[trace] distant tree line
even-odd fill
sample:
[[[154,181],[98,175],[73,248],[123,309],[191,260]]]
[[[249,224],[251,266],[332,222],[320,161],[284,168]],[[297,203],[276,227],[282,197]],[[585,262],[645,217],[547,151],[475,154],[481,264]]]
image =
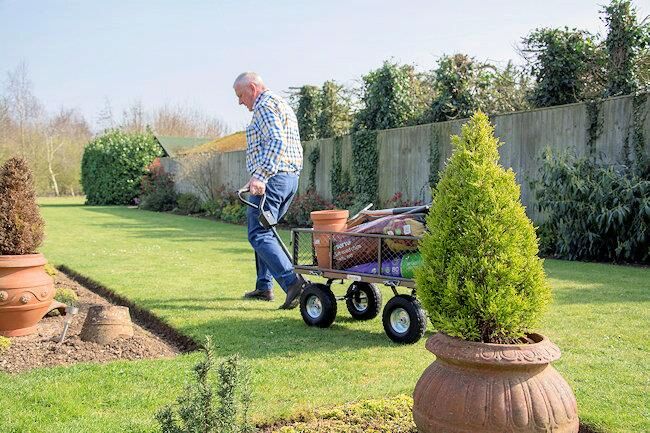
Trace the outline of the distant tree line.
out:
[[[16,68],[6,73],[5,80],[0,79],[0,164],[13,156],[23,156],[34,172],[36,187],[38,195],[77,195],[82,193],[80,182],[82,157],[85,145],[108,130],[119,130],[128,134],[141,134],[148,130],[161,135],[216,138],[227,134],[227,127],[218,119],[207,115],[199,110],[183,106],[165,106],[146,111],[140,101],[135,101],[118,116],[114,114],[109,99],[104,100],[104,105],[97,118],[98,133],[94,134],[93,129],[85,117],[76,109],[64,107],[53,113],[47,112],[34,92],[26,62],[21,62]]]
[[[309,140],[343,135],[354,131],[386,129],[469,117],[477,109],[493,114],[559,105],[633,93],[650,86],[650,23],[648,19],[640,20],[630,0],[615,0],[601,9],[601,18],[608,28],[605,38],[577,28],[537,28],[522,38],[518,50],[524,64],[518,67],[510,60],[505,67],[481,61],[467,54],[442,55],[432,71],[418,72],[413,66],[387,61],[380,67],[361,77],[361,85],[356,88],[347,88],[333,81],[327,81],[321,86],[307,85],[293,89],[292,98],[296,109],[302,140]]]

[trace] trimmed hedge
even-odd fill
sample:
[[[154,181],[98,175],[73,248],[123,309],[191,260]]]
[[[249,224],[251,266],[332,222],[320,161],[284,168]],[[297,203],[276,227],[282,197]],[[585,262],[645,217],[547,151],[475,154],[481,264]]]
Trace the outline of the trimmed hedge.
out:
[[[118,205],[131,204],[140,193],[141,179],[146,172],[146,168],[156,157],[161,155],[161,150],[151,132],[127,134],[119,130],[109,130],[103,135],[96,138],[86,145],[82,159],[81,172],[81,182],[86,198],[86,204],[93,205]]]

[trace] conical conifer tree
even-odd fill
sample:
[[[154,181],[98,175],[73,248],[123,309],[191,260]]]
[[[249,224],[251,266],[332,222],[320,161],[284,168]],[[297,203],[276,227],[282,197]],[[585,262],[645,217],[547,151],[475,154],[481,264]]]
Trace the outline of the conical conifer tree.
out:
[[[44,223],[41,217],[37,203],[32,172],[24,158],[9,158],[0,170],[0,255],[19,255],[36,253],[36,249],[41,245],[44,235]]]
[[[493,133],[493,128],[485,114],[478,112],[462,128],[462,135],[452,137],[453,153],[433,193],[432,207],[427,218],[428,232],[419,244],[424,264],[416,271],[417,293],[435,329],[448,335],[472,341],[508,343],[515,342],[532,328],[550,302],[550,289],[543,270],[543,262],[538,256],[538,242],[533,224],[526,215],[520,200],[520,189],[512,169],[506,170],[498,164],[500,143]]]

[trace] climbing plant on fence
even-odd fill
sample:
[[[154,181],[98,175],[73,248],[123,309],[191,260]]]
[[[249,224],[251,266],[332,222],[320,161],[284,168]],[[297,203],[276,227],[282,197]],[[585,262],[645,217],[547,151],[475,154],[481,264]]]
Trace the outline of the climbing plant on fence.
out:
[[[317,86],[305,85],[300,88],[297,96],[298,102],[296,113],[301,140],[306,141],[312,140],[318,138],[318,124],[320,112],[320,90]]]
[[[354,198],[351,189],[351,184],[350,173],[342,168],[342,139],[339,137],[334,139],[334,151],[332,164],[332,168],[330,172],[331,187],[331,191],[334,203],[339,207],[344,208],[348,208],[352,203]]]
[[[597,96],[601,94],[602,82],[601,71],[604,66],[605,60],[604,51],[600,49],[595,36],[586,31],[575,29],[565,29],[540,28],[535,30],[522,39],[522,46],[519,51],[527,62],[531,74],[535,79],[535,85],[531,95],[531,101],[537,107],[544,107],[572,103],[587,99],[587,92],[592,96]]]
[[[309,180],[309,184],[308,188],[315,190],[316,188],[316,167],[320,159],[320,148],[317,144],[310,152],[308,158],[310,165]]]
[[[377,171],[378,161],[377,138],[377,131],[358,131],[352,135],[353,173],[352,172],[353,183],[353,188],[355,195],[355,205],[362,205],[366,203],[377,203],[378,195],[378,178]]]
[[[413,66],[409,65],[399,65],[385,61],[382,67],[369,73],[363,77],[364,86],[362,98],[363,108],[357,112],[354,122],[354,130],[379,130],[400,127],[415,123],[424,111],[424,106],[420,82]]]
[[[321,98],[320,111],[318,119],[318,134],[320,138],[339,137],[348,133],[351,126],[351,114],[350,101],[345,97],[343,86],[338,84],[333,81],[326,81],[323,85],[321,91]]]
[[[434,188],[438,182],[440,176],[439,172],[440,154],[439,146],[440,140],[440,134],[438,130],[435,125],[432,125],[431,130],[430,152],[429,155],[429,187]]]
[[[603,20],[609,29],[605,42],[608,56],[607,61],[607,83],[606,96],[614,96],[632,93],[639,88],[640,83],[634,67],[639,56],[650,43],[650,24],[638,24],[636,10],[631,5],[631,0],[613,0],[610,4],[604,7],[601,12],[604,16]]]

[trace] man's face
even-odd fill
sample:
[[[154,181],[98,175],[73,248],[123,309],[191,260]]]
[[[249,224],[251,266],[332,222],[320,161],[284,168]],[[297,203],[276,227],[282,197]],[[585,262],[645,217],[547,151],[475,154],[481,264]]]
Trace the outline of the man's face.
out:
[[[237,85],[234,89],[240,105],[245,105],[249,111],[253,112],[253,105],[255,101],[257,95],[256,88],[254,83],[248,83],[244,84]]]

